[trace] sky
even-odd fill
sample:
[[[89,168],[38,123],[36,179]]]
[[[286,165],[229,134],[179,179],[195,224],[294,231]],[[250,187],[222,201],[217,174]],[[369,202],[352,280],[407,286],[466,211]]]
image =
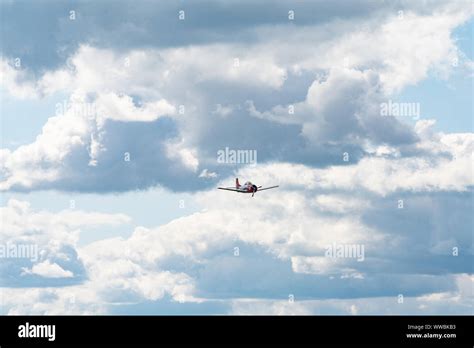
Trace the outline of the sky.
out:
[[[0,115],[0,314],[186,314],[272,315],[473,314],[473,307],[473,65],[473,7],[470,1],[203,1],[47,1],[37,2],[1,0]],[[280,185],[277,189],[249,195],[217,190],[221,186],[232,186],[237,178],[263,186]],[[217,154],[225,149],[256,154],[257,161],[222,162]]]

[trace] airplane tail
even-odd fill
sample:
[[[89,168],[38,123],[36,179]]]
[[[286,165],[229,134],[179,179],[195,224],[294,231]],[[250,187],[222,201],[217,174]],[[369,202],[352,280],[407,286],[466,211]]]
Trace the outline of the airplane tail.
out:
[[[238,178],[236,178],[236,188],[239,188],[241,186],[239,182]]]

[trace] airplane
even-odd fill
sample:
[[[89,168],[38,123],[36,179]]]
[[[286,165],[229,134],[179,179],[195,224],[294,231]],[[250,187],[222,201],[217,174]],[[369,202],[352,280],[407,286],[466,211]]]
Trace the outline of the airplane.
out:
[[[279,187],[278,185],[269,187],[262,188],[262,186],[257,186],[253,184],[249,181],[244,184],[245,185],[240,185],[239,180],[237,177],[236,180],[235,187],[218,187],[218,189],[231,191],[243,193],[252,193],[252,198],[256,192],[275,188]]]

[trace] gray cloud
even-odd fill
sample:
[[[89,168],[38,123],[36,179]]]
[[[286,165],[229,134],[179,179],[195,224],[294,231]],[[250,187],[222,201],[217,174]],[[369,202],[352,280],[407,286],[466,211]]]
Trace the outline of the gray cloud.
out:
[[[362,0],[354,1],[341,6],[323,1],[300,3],[285,1],[266,1],[257,3],[250,1],[228,1],[224,2],[211,0],[195,1],[186,3],[142,1],[137,4],[126,0],[100,3],[92,1],[81,1],[71,4],[59,1],[50,1],[46,3],[31,3],[27,1],[2,1],[2,54],[11,57],[21,57],[25,66],[29,67],[35,73],[56,67],[64,63],[68,56],[83,43],[88,43],[102,47],[120,50],[127,49],[153,47],[173,47],[191,44],[201,44],[215,42],[241,41],[248,42],[255,39],[254,26],[289,25],[287,18],[289,9],[296,11],[296,19],[291,25],[311,25],[341,18],[359,18],[381,10],[392,10],[397,6],[387,3],[376,5],[372,1]],[[178,19],[178,10],[186,10],[186,21],[181,23]],[[70,11],[75,11],[76,19],[73,21],[69,19]]]
[[[186,115],[144,123],[132,122],[132,115],[123,123],[110,121],[101,128],[93,127],[81,135],[80,145],[72,136],[61,144],[63,148],[54,150],[53,132],[42,137],[46,146],[31,146],[30,157],[36,161],[22,160],[19,152],[4,152],[2,173],[6,181],[3,187],[14,190],[58,189],[74,191],[124,191],[160,185],[175,191],[192,191],[211,186],[218,179],[198,177],[203,170],[216,173],[221,177],[231,175],[238,167],[219,165],[216,160],[217,151],[227,148],[256,150],[259,163],[278,161],[308,164],[317,167],[340,164],[343,153],[348,152],[353,163],[366,156],[371,147],[387,145],[398,149],[403,156],[420,153],[418,146],[420,140],[411,127],[392,117],[380,117],[379,104],[387,99],[387,88],[399,87],[408,83],[412,77],[397,68],[406,57],[390,54],[376,44],[387,39],[376,30],[389,24],[390,28],[400,26],[393,8],[406,8],[406,3],[374,6],[372,2],[353,2],[346,9],[324,2],[296,5],[298,12],[304,13],[298,24],[280,23],[280,12],[289,5],[279,1],[275,7],[267,4],[231,6],[206,2],[204,7],[192,4],[188,20],[181,24],[166,11],[176,12],[175,4],[155,8],[147,2],[139,8],[125,2],[122,7],[79,2],[75,22],[61,15],[58,28],[49,25],[44,29],[52,35],[68,35],[73,25],[75,36],[85,30],[80,42],[70,38],[68,42],[89,44],[69,50],[53,40],[56,50],[71,58],[72,69],[48,71],[35,85],[39,95],[52,91],[83,91],[97,97],[111,92],[119,95],[112,103],[111,119],[119,119],[124,100],[130,95],[137,107],[133,112],[144,112],[140,105],[164,99],[176,107],[185,105]],[[186,35],[187,42],[180,41],[180,29],[173,30],[173,35],[159,33],[161,26],[172,25],[208,31],[221,36],[222,41],[201,34],[202,40]],[[237,42],[225,31],[217,31],[215,26],[240,24],[234,31],[253,31],[253,39],[246,37]],[[30,184],[17,173],[35,165],[50,175],[32,175]],[[418,68],[415,80],[421,78],[431,62],[409,58],[413,69]],[[88,166],[93,142],[92,135],[104,151],[97,155],[97,166]],[[60,162],[51,163],[48,159],[57,151],[66,152]],[[127,36],[157,36],[144,41],[131,39],[136,45],[128,44]],[[353,25],[364,17],[368,26],[355,26],[357,35],[350,35]],[[357,63],[342,68],[342,58],[348,55]],[[218,115],[215,111],[218,104],[229,109],[228,115]],[[65,11],[64,5],[47,12],[49,17]],[[172,44],[159,45],[161,35],[176,41]],[[174,144],[179,148],[174,158],[165,151]],[[206,9],[217,22],[201,20]],[[242,67],[233,70],[232,61],[237,56],[241,61]],[[2,5],[16,10],[25,4],[20,2]],[[460,19],[450,19],[444,31],[449,31]],[[128,151],[133,159],[127,163],[119,160]],[[194,162],[192,171],[182,160],[183,156]],[[235,20],[224,20],[232,7]],[[295,115],[288,115],[288,105],[295,105]],[[442,46],[447,52],[451,46],[450,40],[445,40]],[[95,31],[96,37],[89,39],[87,30]],[[446,7],[442,2],[433,2],[433,7]],[[7,44],[4,52],[13,52],[14,48]],[[129,67],[123,66],[126,58],[132,59]],[[46,147],[50,153],[37,156]],[[268,30],[275,23],[275,34]],[[34,15],[26,10],[24,18]],[[248,25],[241,18],[245,12]],[[126,11],[125,21],[119,14]],[[329,22],[321,19],[327,13]],[[358,47],[366,44],[366,52]],[[418,38],[409,44],[418,45]],[[194,11],[202,17],[193,17]],[[418,12],[416,5],[411,10]]]

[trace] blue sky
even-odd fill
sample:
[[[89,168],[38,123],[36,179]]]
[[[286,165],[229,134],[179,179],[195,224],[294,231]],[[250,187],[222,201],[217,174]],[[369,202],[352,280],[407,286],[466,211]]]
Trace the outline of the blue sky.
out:
[[[185,4],[116,1],[114,5],[80,1],[72,6],[59,0],[48,5],[2,2],[1,104],[0,197],[2,224],[1,245],[33,244],[41,250],[38,260],[5,258],[1,268],[2,313],[51,314],[95,313],[160,314],[419,314],[472,313],[472,151],[473,147],[472,118],[472,9],[469,2],[432,1],[428,4],[405,2],[377,3],[370,1],[324,2],[231,3],[212,0]],[[278,191],[258,192],[254,198],[215,190],[216,186],[232,185],[236,176],[264,186],[280,184]],[[257,152],[258,164],[219,164],[217,151],[227,148]],[[382,116],[379,109],[386,102],[418,104],[421,115]],[[327,249],[334,245],[363,247],[365,254],[363,262],[346,255],[339,258],[327,257]],[[179,20],[179,10],[185,10],[185,20]]]
[[[420,102],[423,117],[437,120],[436,129],[443,132],[464,132],[473,130],[472,105],[473,92],[472,85],[472,77],[463,73],[455,73],[446,79],[435,76],[430,76],[413,86],[407,86],[395,100],[408,102],[415,101]],[[472,32],[474,23],[472,19],[453,30],[452,36],[456,41],[457,46],[461,53],[467,58],[472,60]]]

